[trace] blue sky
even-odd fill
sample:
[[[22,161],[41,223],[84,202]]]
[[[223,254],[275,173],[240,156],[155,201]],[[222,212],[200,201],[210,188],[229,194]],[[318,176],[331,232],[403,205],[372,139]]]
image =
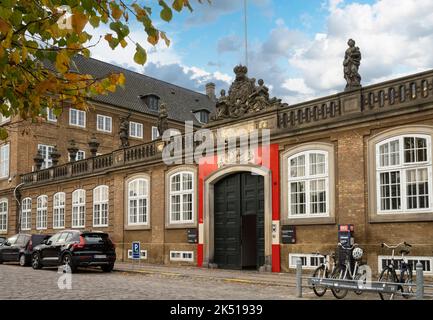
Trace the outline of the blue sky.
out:
[[[432,68],[433,64],[433,0],[400,0],[398,7],[395,0],[248,0],[249,77],[263,78],[273,94],[290,104],[341,91],[344,87],[342,64],[346,43],[349,38],[355,39],[363,55],[360,71],[364,85]],[[244,64],[244,31],[243,0],[212,0],[212,4],[197,4],[195,0],[191,0],[195,12],[186,11],[176,15],[169,24],[161,22],[155,10],[154,17],[158,27],[166,32],[173,42],[169,49],[162,44],[153,49],[149,44],[149,62],[143,67],[134,64],[132,58],[135,48],[130,47],[113,51],[103,43],[92,50],[93,57],[129,68],[139,72],[198,91],[204,91],[204,85],[211,81],[217,83],[217,90],[228,88],[233,76],[232,68],[239,63]],[[145,44],[145,37],[138,24],[131,24],[132,38]],[[156,5],[157,0],[146,0],[146,4]]]

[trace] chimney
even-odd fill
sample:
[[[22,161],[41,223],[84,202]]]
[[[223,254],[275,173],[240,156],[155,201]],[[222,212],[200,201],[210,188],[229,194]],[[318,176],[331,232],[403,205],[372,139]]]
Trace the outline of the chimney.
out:
[[[214,101],[216,100],[215,89],[215,84],[211,82],[212,83],[207,83],[205,87],[206,87],[206,94],[209,98],[210,99]]]

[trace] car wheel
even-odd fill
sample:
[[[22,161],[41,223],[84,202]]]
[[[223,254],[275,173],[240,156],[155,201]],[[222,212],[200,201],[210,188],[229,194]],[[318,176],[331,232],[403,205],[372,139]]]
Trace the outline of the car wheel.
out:
[[[62,260],[62,264],[64,267],[64,271],[67,270],[68,267],[71,273],[72,273],[76,272],[77,268],[73,262],[72,260],[72,256],[69,254],[64,254]]]
[[[114,268],[114,264],[112,263],[110,264],[101,266],[102,271],[105,272],[111,272]]]
[[[32,259],[32,268],[36,270],[37,269],[41,269],[43,267],[41,261],[40,254],[36,252],[36,253],[33,254]]]
[[[27,260],[25,254],[21,254],[19,258],[19,262],[20,266],[24,267],[28,265],[27,262]]]

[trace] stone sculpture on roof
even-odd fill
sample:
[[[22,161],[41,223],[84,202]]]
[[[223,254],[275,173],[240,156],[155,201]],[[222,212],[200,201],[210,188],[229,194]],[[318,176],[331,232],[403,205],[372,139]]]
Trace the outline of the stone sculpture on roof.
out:
[[[344,68],[344,77],[347,83],[346,86],[345,91],[356,89],[361,87],[361,77],[358,71],[361,61],[361,53],[359,47],[355,46],[355,42],[353,39],[349,39],[348,42],[349,48],[346,50],[343,64]]]
[[[280,99],[274,98],[270,99],[268,86],[267,88],[264,84],[264,80],[260,79],[257,87],[255,78],[248,78],[247,75],[248,70],[246,66],[239,65],[234,68],[235,78],[229,89],[227,97],[225,90],[221,90],[221,95],[216,104],[216,111],[211,120],[217,120],[242,117],[244,115],[264,110],[273,107],[277,107],[282,105]]]

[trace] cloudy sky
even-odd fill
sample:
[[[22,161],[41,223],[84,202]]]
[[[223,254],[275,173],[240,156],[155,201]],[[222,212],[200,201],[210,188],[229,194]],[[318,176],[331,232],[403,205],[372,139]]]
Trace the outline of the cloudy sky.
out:
[[[345,84],[341,67],[348,38],[354,38],[362,53],[362,60],[360,70],[363,85],[379,82],[388,79],[433,68],[433,0],[248,0],[248,64],[250,77],[263,78],[266,85],[270,87],[272,94],[291,104],[341,91]],[[103,41],[92,50],[92,56],[196,91],[204,92],[204,85],[211,81],[216,83],[218,91],[228,88],[233,78],[233,67],[240,63],[245,65],[243,0],[212,0],[212,4],[198,5],[195,0],[190,0],[194,7],[194,13],[186,12],[175,16],[169,24],[158,22],[158,14],[154,17],[158,27],[166,32],[172,41],[171,47],[160,44],[155,48],[149,45],[149,59],[144,67],[136,65],[132,58],[135,50],[133,46],[113,51]],[[132,38],[144,44],[146,38],[139,25],[130,24]],[[145,2],[158,2],[149,0]]]

